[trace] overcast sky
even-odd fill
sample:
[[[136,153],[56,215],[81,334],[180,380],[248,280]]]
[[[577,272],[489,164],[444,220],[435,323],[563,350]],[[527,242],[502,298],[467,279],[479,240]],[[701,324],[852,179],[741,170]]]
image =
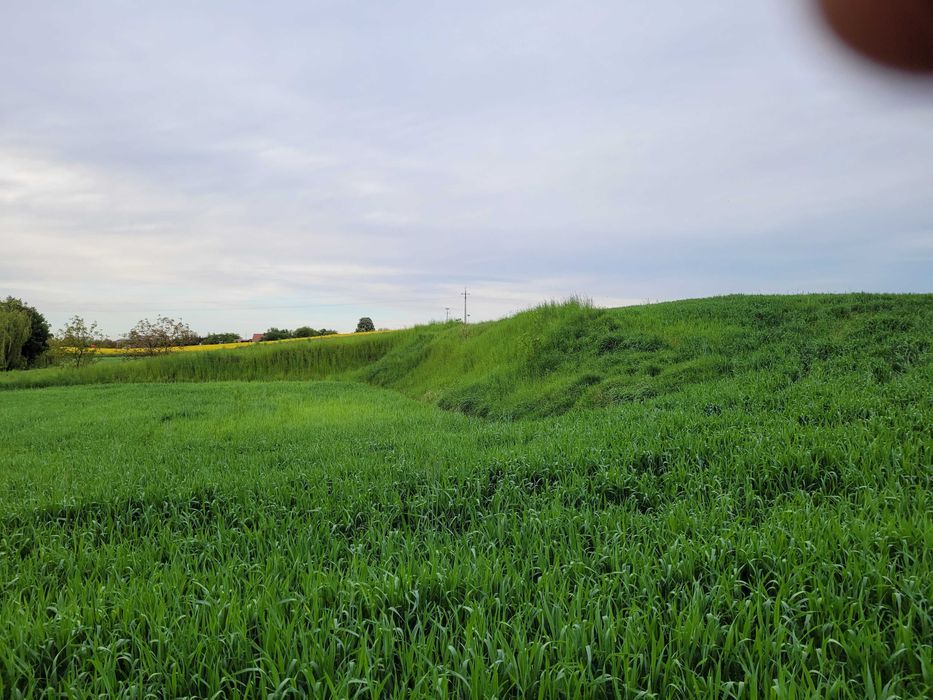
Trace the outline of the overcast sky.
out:
[[[462,285],[469,285],[471,321],[497,317],[543,300],[579,293],[607,306],[736,292],[933,291],[933,84],[869,69],[823,37],[799,0],[495,2],[47,2],[0,2],[0,296],[20,296],[43,311],[57,329],[72,313],[97,321],[115,336],[144,316],[180,316],[199,331],[255,331],[308,324],[351,331],[362,314],[383,328],[443,318],[445,305],[462,314]]]

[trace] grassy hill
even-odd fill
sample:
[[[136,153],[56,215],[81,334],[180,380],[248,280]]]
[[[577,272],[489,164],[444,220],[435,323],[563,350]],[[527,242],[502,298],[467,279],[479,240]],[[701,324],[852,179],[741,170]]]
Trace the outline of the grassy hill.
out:
[[[926,698],[933,689],[933,384],[931,296],[728,297],[608,310],[572,303],[541,307],[495,323],[422,327],[374,336],[106,363],[78,371],[45,370],[3,377],[0,407],[0,697],[66,692],[74,696],[319,697]]]
[[[235,380],[345,379],[375,384],[446,408],[480,416],[511,417],[558,415],[574,407],[609,406],[664,395],[690,385],[739,375],[781,386],[813,373],[827,379],[858,374],[882,383],[925,364],[933,341],[933,295],[731,296],[616,309],[598,309],[576,301],[544,305],[503,320],[472,325],[438,324],[389,333],[201,353],[180,353],[158,358],[102,363],[78,370],[64,368],[0,375],[0,389],[108,382],[171,382]]]

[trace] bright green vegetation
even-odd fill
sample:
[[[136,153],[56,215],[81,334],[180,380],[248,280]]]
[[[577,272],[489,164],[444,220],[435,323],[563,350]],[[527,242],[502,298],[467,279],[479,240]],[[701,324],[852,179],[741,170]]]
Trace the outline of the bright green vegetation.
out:
[[[379,335],[95,365],[85,370],[13,373],[4,387],[82,383],[0,393],[0,697],[56,692],[125,696],[548,697],[926,698],[933,694],[933,296],[850,295],[825,297],[735,297],[614,310],[560,304],[477,327],[435,326]]]

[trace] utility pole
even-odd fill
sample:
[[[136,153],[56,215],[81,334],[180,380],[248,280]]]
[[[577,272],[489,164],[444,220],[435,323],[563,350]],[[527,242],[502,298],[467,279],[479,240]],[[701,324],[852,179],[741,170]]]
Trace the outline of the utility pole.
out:
[[[445,307],[445,323],[448,322],[449,322],[449,317],[450,307]]]
[[[463,321],[466,325],[468,321],[467,306],[467,298],[469,294],[466,287],[464,287],[464,290],[461,295],[464,299],[464,312]]]

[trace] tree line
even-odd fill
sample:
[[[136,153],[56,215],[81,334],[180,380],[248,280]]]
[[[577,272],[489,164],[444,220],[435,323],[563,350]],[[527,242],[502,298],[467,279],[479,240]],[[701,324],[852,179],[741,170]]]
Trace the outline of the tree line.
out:
[[[336,330],[322,328],[318,330],[307,326],[303,326],[293,330],[273,328],[269,328],[266,332],[262,334],[263,341],[280,340],[294,338],[303,338],[314,337],[337,334]]]
[[[182,321],[164,316],[141,320],[128,331],[125,337],[114,340],[104,336],[96,322],[88,322],[79,316],[72,317],[57,333],[53,334],[43,314],[20,299],[9,296],[0,302],[0,371],[40,367],[58,363],[80,366],[87,363],[100,348],[117,348],[130,350],[132,356],[150,356],[170,352],[173,348],[194,345],[210,345],[242,341],[238,333],[216,333],[200,336]],[[271,327],[261,335],[261,341],[316,337],[337,334],[331,329],[302,326],[292,330]],[[357,325],[356,332],[366,332],[375,330],[372,320],[364,316]]]

